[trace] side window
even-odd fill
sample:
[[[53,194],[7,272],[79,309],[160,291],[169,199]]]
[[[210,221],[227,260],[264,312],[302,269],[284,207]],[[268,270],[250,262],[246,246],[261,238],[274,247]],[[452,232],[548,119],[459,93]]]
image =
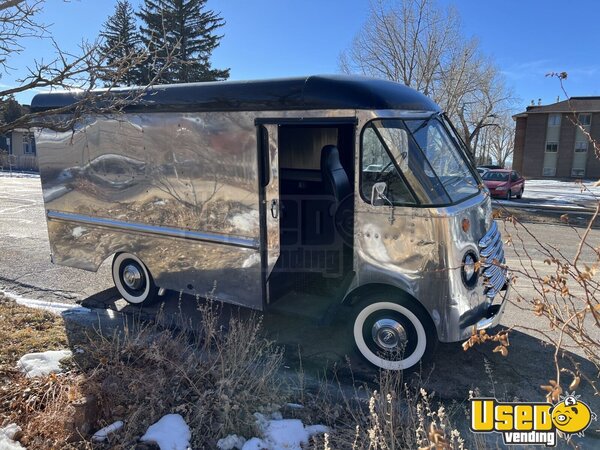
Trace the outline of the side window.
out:
[[[514,172],[511,172],[511,181],[516,181],[518,180],[518,176],[516,172],[512,171]]]
[[[416,204],[415,200],[402,177],[398,172],[389,154],[371,125],[363,131],[362,144],[361,181],[361,190],[363,198],[370,202],[372,194],[373,185],[378,182],[385,182],[387,186],[386,196],[392,203],[399,204]]]

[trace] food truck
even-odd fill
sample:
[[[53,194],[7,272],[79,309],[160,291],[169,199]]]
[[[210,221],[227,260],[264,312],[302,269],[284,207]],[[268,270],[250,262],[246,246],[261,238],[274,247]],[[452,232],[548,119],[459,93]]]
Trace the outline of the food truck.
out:
[[[349,307],[348,335],[364,358],[377,367],[400,371],[414,366],[432,351],[436,342],[455,342],[498,324],[507,300],[508,280],[501,235],[492,217],[491,201],[461,139],[446,116],[434,102],[417,91],[395,82],[352,76],[313,76],[298,78],[160,85],[145,89],[117,113],[83,114],[69,131],[39,130],[36,135],[52,262],[94,272],[110,258],[115,286],[123,299],[132,304],[148,304],[168,290],[204,297],[209,292],[220,301],[266,311],[283,302],[290,308],[315,308],[325,315]],[[56,120],[70,120],[69,106],[81,101],[80,92],[51,92],[34,97],[32,111],[58,110]],[[133,88],[113,91],[122,96],[137,91]]]

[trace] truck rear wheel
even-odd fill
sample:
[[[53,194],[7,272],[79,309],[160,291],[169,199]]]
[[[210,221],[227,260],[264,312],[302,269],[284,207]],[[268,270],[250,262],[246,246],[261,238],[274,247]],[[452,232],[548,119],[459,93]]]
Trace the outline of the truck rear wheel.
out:
[[[359,354],[370,363],[378,368],[390,370],[406,370],[416,366],[420,362],[432,354],[436,346],[437,340],[436,334],[430,319],[425,311],[413,302],[389,292],[382,292],[370,296],[355,307],[355,311],[352,330],[354,341]]]
[[[148,304],[157,298],[158,289],[154,282],[150,273],[147,268],[139,258],[132,254],[126,253],[116,254],[113,260],[112,269],[113,280],[117,289],[124,300],[131,304]]]

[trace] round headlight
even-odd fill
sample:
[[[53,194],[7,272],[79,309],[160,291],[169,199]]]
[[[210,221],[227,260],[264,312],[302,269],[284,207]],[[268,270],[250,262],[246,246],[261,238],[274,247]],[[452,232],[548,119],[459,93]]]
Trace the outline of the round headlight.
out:
[[[476,285],[478,277],[478,270],[477,266],[478,258],[476,254],[472,251],[468,251],[463,257],[461,273],[463,282],[468,288],[472,288]]]

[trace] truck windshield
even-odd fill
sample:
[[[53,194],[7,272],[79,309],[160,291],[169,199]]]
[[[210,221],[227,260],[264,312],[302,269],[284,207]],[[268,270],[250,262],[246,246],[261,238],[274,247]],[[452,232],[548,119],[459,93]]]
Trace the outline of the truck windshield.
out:
[[[391,158],[396,164],[396,168],[402,175],[408,188],[413,192],[419,203],[426,205],[444,205],[457,203],[478,193],[480,188],[468,161],[436,114],[428,118],[411,120],[389,119],[376,120],[369,123],[363,134],[363,159],[370,156],[372,142],[376,136]],[[385,181],[383,173],[375,179]]]

